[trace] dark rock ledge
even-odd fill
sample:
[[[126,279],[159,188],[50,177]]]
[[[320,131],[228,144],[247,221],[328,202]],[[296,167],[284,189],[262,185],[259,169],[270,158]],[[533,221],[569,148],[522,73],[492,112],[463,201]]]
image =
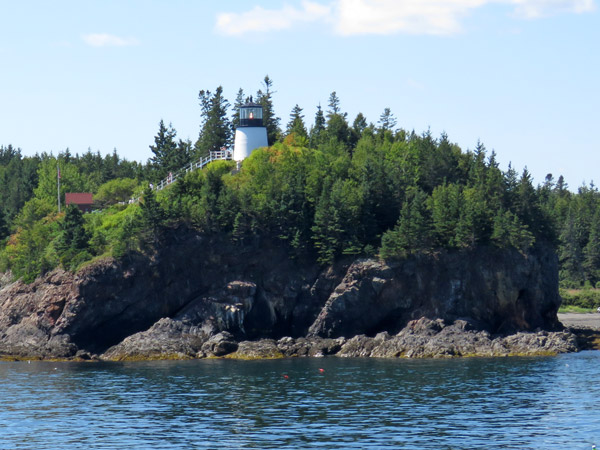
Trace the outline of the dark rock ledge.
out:
[[[557,318],[559,304],[557,258],[550,247],[539,245],[526,255],[516,251],[485,248],[412,257],[392,264],[373,259],[346,260],[324,269],[309,261],[289,258],[288,251],[277,242],[262,239],[243,246],[233,245],[225,239],[203,236],[188,230],[178,230],[164,237],[164,245],[151,256],[131,255],[121,261],[107,259],[98,261],[73,274],[58,269],[28,284],[3,280],[0,290],[0,358],[39,359],[94,359],[121,360],[223,357],[248,359],[336,355],[342,357],[425,357],[545,355],[579,350],[574,334],[564,330]]]
[[[180,325],[168,319],[162,320],[150,330],[128,338],[102,355],[105,360],[171,359],[221,357],[240,359],[266,359],[296,357],[320,357],[333,355],[341,357],[414,358],[438,358],[484,356],[490,357],[505,356],[528,356],[551,355],[578,351],[576,335],[567,331],[550,332],[546,331],[522,332],[506,336],[493,336],[489,332],[475,330],[463,319],[447,325],[442,319],[434,320],[423,318],[411,322],[395,336],[383,331],[374,337],[359,335],[348,339],[341,337],[333,339],[320,337],[267,339],[236,342],[231,333],[221,332],[207,340],[202,340],[191,329],[179,334]]]

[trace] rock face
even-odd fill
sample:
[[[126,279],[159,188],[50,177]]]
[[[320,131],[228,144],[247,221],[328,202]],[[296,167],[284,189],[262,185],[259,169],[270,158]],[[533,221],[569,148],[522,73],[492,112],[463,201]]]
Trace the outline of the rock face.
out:
[[[174,230],[165,237],[164,244],[152,257],[132,256],[119,261],[109,260],[98,261],[74,274],[56,270],[28,285],[18,282],[6,284],[0,290],[0,355],[24,358],[71,358],[100,354],[109,359],[187,358],[223,356],[260,357],[339,355],[396,356],[428,356],[503,353],[467,343],[476,340],[494,339],[495,334],[519,336],[515,342],[489,345],[516,348],[520,345],[538,349],[538,353],[552,352],[539,342],[551,340],[570,342],[564,333],[546,333],[561,328],[556,316],[559,303],[556,256],[550,249],[540,246],[527,255],[488,248],[413,258],[391,264],[369,259],[342,262],[323,270],[311,262],[291,259],[285,250],[267,239],[236,247],[226,240],[204,237],[187,230]],[[555,345],[556,351],[571,351],[572,347]],[[457,344],[443,344],[441,338],[464,342]],[[414,325],[421,316],[428,326]],[[414,333],[415,326],[423,328],[422,332]],[[537,331],[520,336],[514,333]]]
[[[514,251],[480,248],[467,253],[453,253],[425,258],[413,258],[390,266],[374,260],[359,260],[349,267],[342,281],[334,290],[317,318],[309,330],[309,334],[327,337],[348,336],[359,334],[375,334],[381,331],[397,332],[410,321],[422,317],[453,319],[466,318],[478,327],[494,333],[507,333],[544,329],[560,329],[556,313],[561,301],[558,293],[557,262],[554,253],[544,248],[538,248],[537,252],[526,256]]]

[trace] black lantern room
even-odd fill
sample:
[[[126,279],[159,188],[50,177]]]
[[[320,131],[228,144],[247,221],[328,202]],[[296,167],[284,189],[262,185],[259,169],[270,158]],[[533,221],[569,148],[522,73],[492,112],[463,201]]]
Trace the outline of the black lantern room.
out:
[[[251,97],[250,101],[240,107],[240,120],[239,127],[263,127],[263,110],[261,104],[253,103]]]

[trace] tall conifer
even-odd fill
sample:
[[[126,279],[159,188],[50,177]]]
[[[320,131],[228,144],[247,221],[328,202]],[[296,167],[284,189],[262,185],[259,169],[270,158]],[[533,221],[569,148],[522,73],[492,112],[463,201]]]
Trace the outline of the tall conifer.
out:
[[[198,139],[195,144],[195,150],[197,156],[207,155],[210,151],[217,151],[231,144],[232,130],[227,111],[230,106],[228,100],[224,98],[222,86],[218,86],[213,95],[210,91],[200,90],[199,97],[201,107],[202,123],[201,131]]]

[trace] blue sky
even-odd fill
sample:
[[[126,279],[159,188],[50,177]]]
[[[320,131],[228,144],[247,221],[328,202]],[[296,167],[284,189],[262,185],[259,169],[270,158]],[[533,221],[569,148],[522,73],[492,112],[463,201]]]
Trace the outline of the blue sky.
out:
[[[391,108],[400,127],[420,133],[430,129],[435,137],[444,132],[465,150],[474,148],[478,140],[496,151],[503,170],[510,162],[520,171],[526,165],[538,183],[548,174],[563,174],[572,189],[592,180],[598,182],[600,114],[600,15],[596,0],[256,0],[216,2],[174,0],[0,1],[0,145],[12,144],[28,155],[43,151],[56,153],[68,147],[73,154],[90,150],[109,154],[114,148],[128,160],[147,161],[160,119],[173,123],[179,138],[196,140],[201,122],[197,91],[221,86],[232,104],[239,88],[254,95],[267,73],[274,82],[274,109],[285,125],[296,102],[303,108],[307,125],[312,124],[317,103],[326,108],[329,95],[335,89],[351,122],[359,111],[375,124],[385,107]]]

